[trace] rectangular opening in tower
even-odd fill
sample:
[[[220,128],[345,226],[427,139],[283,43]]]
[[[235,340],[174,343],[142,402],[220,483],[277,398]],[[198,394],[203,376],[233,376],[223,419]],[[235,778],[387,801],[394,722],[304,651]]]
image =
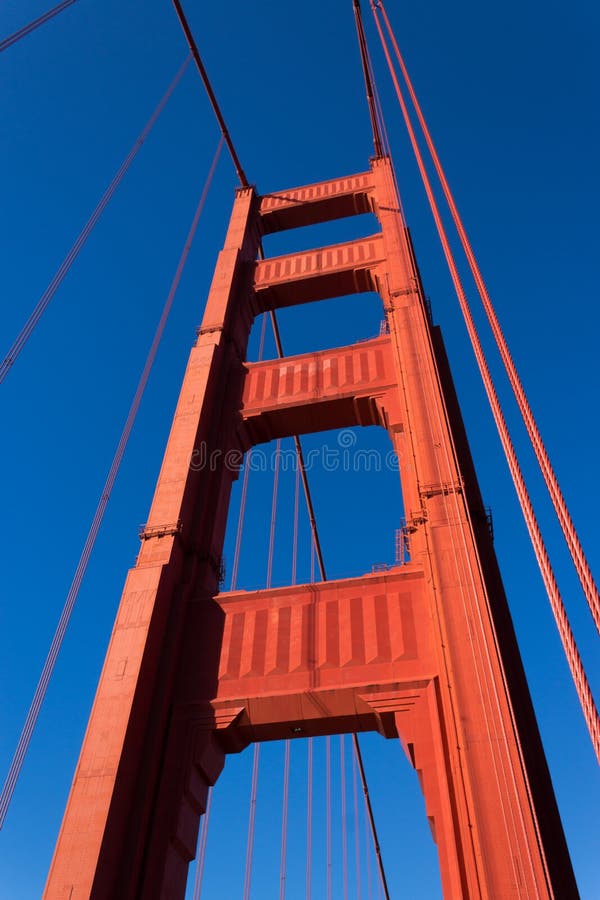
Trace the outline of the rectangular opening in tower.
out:
[[[397,460],[387,433],[383,428],[362,428],[358,427],[324,431],[319,434],[307,434],[302,439],[303,451],[328,578],[341,578],[361,575],[396,564],[396,530],[402,526],[403,511]],[[239,556],[235,559],[244,471],[234,486],[225,547],[228,573],[224,589],[230,589],[232,570],[237,572],[234,587],[249,590],[265,587],[270,580],[272,587],[322,580],[315,554],[311,549],[312,535],[305,501],[300,481],[296,526],[296,483],[297,460],[293,439],[287,439],[256,445],[244,460],[249,472]],[[275,504],[273,498],[275,479],[277,483]]]

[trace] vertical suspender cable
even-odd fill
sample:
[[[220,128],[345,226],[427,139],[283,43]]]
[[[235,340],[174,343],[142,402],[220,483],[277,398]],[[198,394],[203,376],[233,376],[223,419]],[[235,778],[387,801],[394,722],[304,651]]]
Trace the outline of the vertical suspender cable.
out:
[[[254,746],[253,767],[251,788],[250,807],[244,888],[244,900],[249,900],[250,896],[255,828],[256,805],[260,748],[260,743],[256,742]],[[273,566],[276,520],[280,455],[280,440],[278,440],[276,454],[272,501],[266,581],[266,587],[271,588]]]
[[[307,839],[306,843],[307,849],[306,854],[306,900],[311,900],[312,878],[312,816],[313,794],[313,752],[314,746],[313,737],[308,737],[307,762]]]
[[[332,900],[332,837],[331,782],[331,738],[327,734],[325,747],[326,751],[326,872],[327,894],[327,900]]]
[[[245,462],[238,520],[238,525],[236,535],[236,539],[232,569],[230,588],[231,592],[235,590],[237,586],[237,582],[243,530],[247,498],[252,447],[247,452]]]
[[[39,27],[76,2],[76,0],[63,0],[63,1],[8,37],[0,41],[0,52],[2,52]]]
[[[254,838],[254,830],[260,744],[256,743],[254,747],[253,765],[250,806],[244,889],[244,898],[249,898],[250,892],[251,872]],[[236,536],[236,540],[230,590],[235,590],[237,586],[239,563],[247,496],[250,467],[251,449],[247,453],[246,458]],[[258,355],[259,361],[263,357],[266,328],[266,317],[263,315]]]
[[[264,353],[264,349],[266,334],[266,315],[263,314],[263,317],[261,325],[260,341],[259,342],[258,359],[259,361],[263,359]]]
[[[202,821],[197,858],[195,878],[193,892],[193,900],[200,900],[202,884],[206,855],[206,850],[211,807],[212,803],[213,788],[209,787],[208,791],[207,806]]]
[[[316,521],[312,499],[307,477],[303,453],[301,443],[299,438],[296,434],[293,438],[300,471],[314,545],[320,572],[321,578],[324,582],[326,579],[326,572]],[[274,311],[270,311],[270,315],[275,342],[277,353],[279,358],[283,358],[284,354],[277,319]],[[259,255],[263,258],[262,247]]]
[[[288,738],[285,742],[284,761],[284,783],[283,794],[282,827],[280,873],[280,900],[284,900],[285,896],[286,874],[288,818],[290,763],[291,742]],[[299,468],[297,464],[295,478],[292,555],[292,572],[291,581],[292,585],[296,584],[298,545],[299,489],[300,485],[299,474]]]
[[[284,774],[283,797],[282,820],[281,852],[280,869],[280,900],[284,900],[285,896],[286,870],[287,846],[288,808],[289,794],[290,760],[291,741],[289,739],[285,741],[284,758]]]
[[[550,460],[488,291],[465,229],[448,182],[390,23],[383,3],[379,0],[375,5],[380,8],[398,61],[444,194],[448,205],[496,343],[543,476],[593,618],[597,628],[600,633],[600,595],[592,573]]]
[[[249,897],[254,837],[254,827],[260,746],[257,742],[254,747],[252,783],[251,788],[250,809],[244,890],[244,898]],[[246,455],[239,514],[236,534],[236,538],[230,590],[236,590],[241,546],[245,516],[250,467],[251,453],[251,448]],[[258,355],[259,361],[263,358],[266,329],[266,317],[263,315],[260,337]]]
[[[293,527],[292,569],[292,584],[296,584],[297,576],[298,542],[299,514],[300,472],[300,468],[297,457],[296,459],[295,480]]]
[[[254,743],[253,754],[253,762],[251,788],[249,820],[246,858],[244,888],[243,895],[244,900],[249,900],[251,888],[251,880],[255,827],[256,804],[258,781],[259,762],[260,752],[260,743]]]
[[[160,343],[181,277],[213,177],[223,143],[221,138],[214,157],[196,210],[183,249],[135,394],[85,542],[38,684],[0,797],[0,829],[4,822],[10,802],[40,711],[87,567],[119,470]]]
[[[343,885],[343,894],[344,900],[348,900],[348,858],[347,835],[346,784],[345,759],[345,736],[343,733],[340,737],[340,777],[341,799],[341,822],[342,844],[342,863]]]
[[[232,591],[236,589],[237,583],[242,538],[245,515],[251,461],[252,447],[247,451],[245,463],[243,478],[235,546],[230,589]],[[263,358],[264,346],[266,330],[266,317],[263,316],[261,328],[258,356],[259,361]]]
[[[281,439],[276,440],[274,475],[272,501],[268,557],[266,587],[271,588],[274,557],[274,552],[278,495],[279,478],[281,454]]]
[[[502,445],[550,603],[596,755],[600,762],[600,720],[564,605],[518,461],[515,449],[500,404],[456,264],[424,164],[377,13],[376,8],[373,4],[373,11],[379,35],[409,135],[457,296]]]
[[[117,171],[113,179],[106,190],[54,276],[11,346],[7,354],[0,364],[0,384],[4,381],[7,375],[71,267],[73,263],[122,180],[183,75],[190,61],[189,56],[180,68],[127,156]]]

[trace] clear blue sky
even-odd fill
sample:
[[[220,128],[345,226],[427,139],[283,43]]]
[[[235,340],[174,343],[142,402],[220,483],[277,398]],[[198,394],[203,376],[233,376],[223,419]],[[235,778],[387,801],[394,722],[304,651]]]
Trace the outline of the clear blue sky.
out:
[[[509,341],[593,568],[600,575],[598,449],[599,201],[598,5],[576,0],[567,9],[553,0],[409,4],[388,0],[388,8]],[[0,391],[3,424],[0,659],[0,773],[6,771],[150,342],[219,135],[202,88],[191,67],[120,189]],[[2,178],[0,355],[8,348],[187,52],[169,0],[79,0],[73,7],[1,56],[0,170]],[[27,900],[41,893],[126,570],[136,560],[138,526],[146,517],[180,382],[224,233],[236,179],[224,154],[137,424],[7,822],[0,836],[0,898]],[[249,178],[262,193],[365,169],[372,150],[350,0],[208,4],[187,0],[189,16]],[[443,327],[485,499],[493,509],[496,545],[582,897],[600,898],[597,839],[600,779],[555,630],[394,101],[367,8],[365,17],[405,207],[435,318]],[[359,478],[316,469],[311,478],[330,576],[356,575],[393,558],[393,534],[401,514],[399,488],[391,473]],[[428,900],[440,896],[436,859],[413,774],[396,743],[365,737],[365,755],[393,896]],[[216,792],[204,897],[241,896],[250,755],[231,759]],[[288,353],[334,345],[377,334],[381,312],[372,296],[286,311],[280,325]],[[600,696],[597,640],[497,362],[490,354],[593,687]],[[264,747],[254,897],[277,896],[282,748]],[[270,495],[267,480],[258,476],[250,487],[252,511],[240,569],[240,587],[264,584]],[[305,747],[298,741],[292,749],[291,855],[287,897],[303,897]],[[292,477],[283,480],[274,583],[285,584],[290,576]],[[46,0],[4,0],[0,14],[0,38],[48,9]],[[362,222],[309,234],[268,240],[267,253],[351,237]],[[315,897],[323,896],[323,747],[317,746]],[[368,428],[357,436],[358,446],[385,448],[385,437]],[[309,577],[304,530],[300,578]],[[226,553],[231,568],[231,528]],[[335,434],[319,438],[336,446]]]

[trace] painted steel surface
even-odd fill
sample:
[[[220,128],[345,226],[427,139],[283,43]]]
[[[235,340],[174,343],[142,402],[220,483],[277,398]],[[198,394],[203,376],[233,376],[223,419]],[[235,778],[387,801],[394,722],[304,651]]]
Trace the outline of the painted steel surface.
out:
[[[128,575],[46,888],[47,898],[182,897],[208,789],[218,777],[227,755],[255,740],[371,729],[400,740],[419,776],[438,849],[445,896],[453,898],[573,898],[577,891],[440,334],[429,321],[408,232],[399,214],[389,159],[374,159],[369,173],[259,198],[252,188],[238,190],[225,245],[218,260],[196,346],[192,350],[137,564]],[[230,489],[237,472],[225,459],[270,438],[342,424],[377,424],[386,428],[399,461],[410,563],[356,579],[253,592],[219,593],[219,576]],[[244,361],[253,316],[264,309],[374,288],[381,294],[390,334],[352,347],[253,364]],[[260,233],[367,210],[378,216],[381,234],[341,245],[256,263]],[[214,466],[196,464],[200,453],[213,454]]]

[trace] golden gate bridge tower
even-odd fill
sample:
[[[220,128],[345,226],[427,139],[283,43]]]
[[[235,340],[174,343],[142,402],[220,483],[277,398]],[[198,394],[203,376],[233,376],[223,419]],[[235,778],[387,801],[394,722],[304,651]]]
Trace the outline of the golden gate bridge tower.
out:
[[[126,580],[45,889],[47,900],[183,898],[210,792],[230,755],[260,742],[350,734],[359,754],[358,735],[369,730],[399,742],[418,776],[439,860],[445,898],[577,898],[578,892],[444,345],[427,303],[386,140],[358,2],[354,6],[375,148],[363,171],[307,185],[261,190],[246,178],[180,4],[174,2],[240,178],[223,247],[217,260],[196,342],[191,351],[137,561]],[[358,425],[384,429],[397,459],[404,514],[397,565],[356,577],[326,580],[299,436]],[[251,591],[222,589],[223,550],[231,489],[251,449],[285,437],[294,437],[321,569],[318,581]],[[353,344],[291,356],[284,355],[275,318],[279,309],[373,291],[382,301],[382,334]],[[422,158],[418,158],[440,235],[592,735],[598,747],[597,715],[494,389]],[[279,256],[264,256],[262,238],[275,233],[363,214],[374,214],[378,229],[370,236]],[[593,611],[595,587],[540,440],[541,463]],[[273,321],[279,356],[249,362],[248,341],[260,315]],[[404,112],[405,106],[391,54],[404,67],[383,4],[373,2],[373,13]],[[456,210],[433,144],[432,156],[453,214]],[[472,253],[456,212],[468,259]],[[406,72],[408,90],[421,113]]]
[[[500,580],[439,334],[428,319],[412,247],[398,208],[390,159],[375,157],[368,172],[259,197],[252,187],[238,189],[224,247],[219,257],[196,346],[191,353],[137,565],[128,575],[49,877],[46,897],[62,897],[67,884],[75,897],[183,896],[201,811],[227,756],[253,741],[370,730],[400,739],[419,774],[438,847],[444,888],[448,897],[576,896],[576,890]],[[355,424],[385,427],[399,458],[411,562],[381,575],[250,593],[219,593],[219,570],[233,471],[224,462],[231,453],[277,437]],[[244,363],[247,340],[255,315],[281,307],[369,289],[380,292],[390,333],[352,347],[250,364]],[[368,210],[375,211],[382,230],[368,239],[256,262],[261,234]],[[202,441],[217,465],[196,470],[189,464]]]

